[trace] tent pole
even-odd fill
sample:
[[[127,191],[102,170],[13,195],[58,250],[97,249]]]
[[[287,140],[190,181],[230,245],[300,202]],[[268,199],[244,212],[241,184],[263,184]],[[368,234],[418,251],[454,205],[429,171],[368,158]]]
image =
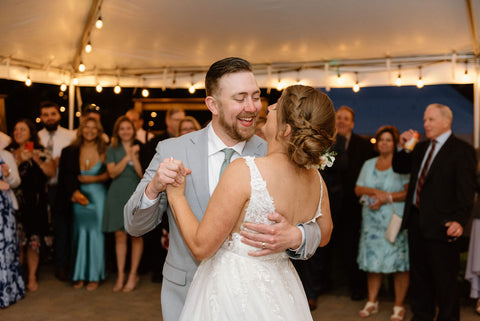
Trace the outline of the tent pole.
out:
[[[75,85],[72,83],[70,83],[69,88],[69,95],[68,100],[69,98],[68,121],[68,129],[73,130],[74,119],[75,109],[74,102],[75,104]]]

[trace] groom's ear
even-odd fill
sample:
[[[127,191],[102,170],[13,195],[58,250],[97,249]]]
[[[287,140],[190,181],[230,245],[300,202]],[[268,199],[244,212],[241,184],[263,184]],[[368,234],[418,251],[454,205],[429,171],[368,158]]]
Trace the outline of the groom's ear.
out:
[[[206,105],[207,107],[213,115],[217,116],[218,114],[218,106],[216,98],[212,96],[207,96],[205,100]]]

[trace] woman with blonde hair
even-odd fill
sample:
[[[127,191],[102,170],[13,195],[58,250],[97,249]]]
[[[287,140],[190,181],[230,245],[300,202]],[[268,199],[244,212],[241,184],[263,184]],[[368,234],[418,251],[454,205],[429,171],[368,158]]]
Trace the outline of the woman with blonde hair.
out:
[[[98,286],[100,281],[105,278],[104,236],[101,228],[102,226],[106,189],[104,184],[109,178],[104,165],[106,145],[102,137],[103,133],[103,127],[97,119],[88,117],[81,122],[77,132],[77,138],[71,145],[62,151],[59,168],[59,185],[62,186],[60,197],[66,198],[71,202],[73,214],[73,234],[72,243],[74,263],[73,278],[75,289],[83,288],[85,282],[88,282],[86,289],[93,292]]]
[[[115,232],[115,248],[118,273],[116,282],[113,289],[114,292],[130,292],[136,288],[139,278],[137,272],[143,250],[143,238],[130,236],[131,244],[131,258],[130,271],[127,282],[124,287],[125,277],[125,268],[127,253],[127,244],[128,236],[124,229],[123,214],[123,209],[130,196],[134,191],[143,174],[139,158],[140,143],[135,140],[136,134],[135,128],[133,123],[127,116],[120,116],[115,123],[111,143],[107,150],[105,163],[107,167],[107,171],[112,181],[108,190],[105,205],[103,225],[103,231],[107,233]]]

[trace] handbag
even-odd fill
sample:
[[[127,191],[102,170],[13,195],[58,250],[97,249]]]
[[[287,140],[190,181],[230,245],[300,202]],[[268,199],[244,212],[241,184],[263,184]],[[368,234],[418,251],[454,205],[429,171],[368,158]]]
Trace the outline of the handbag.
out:
[[[385,237],[390,243],[394,243],[399,232],[402,224],[402,218],[396,214],[393,204],[391,194],[389,194],[389,202],[391,206],[392,210],[392,216],[385,232]]]

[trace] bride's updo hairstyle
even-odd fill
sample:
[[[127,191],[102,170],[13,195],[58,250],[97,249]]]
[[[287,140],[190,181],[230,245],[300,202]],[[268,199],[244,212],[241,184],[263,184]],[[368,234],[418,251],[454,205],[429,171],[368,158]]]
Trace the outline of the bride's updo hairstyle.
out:
[[[335,141],[336,130],[335,123],[335,111],[332,103],[327,95],[309,86],[294,85],[286,88],[283,92],[277,104],[277,123],[280,129],[281,124],[288,124],[291,128],[291,135],[290,139],[285,141],[288,145],[288,157],[298,166],[302,168],[317,168],[321,162],[320,158],[324,153],[328,151]]]

